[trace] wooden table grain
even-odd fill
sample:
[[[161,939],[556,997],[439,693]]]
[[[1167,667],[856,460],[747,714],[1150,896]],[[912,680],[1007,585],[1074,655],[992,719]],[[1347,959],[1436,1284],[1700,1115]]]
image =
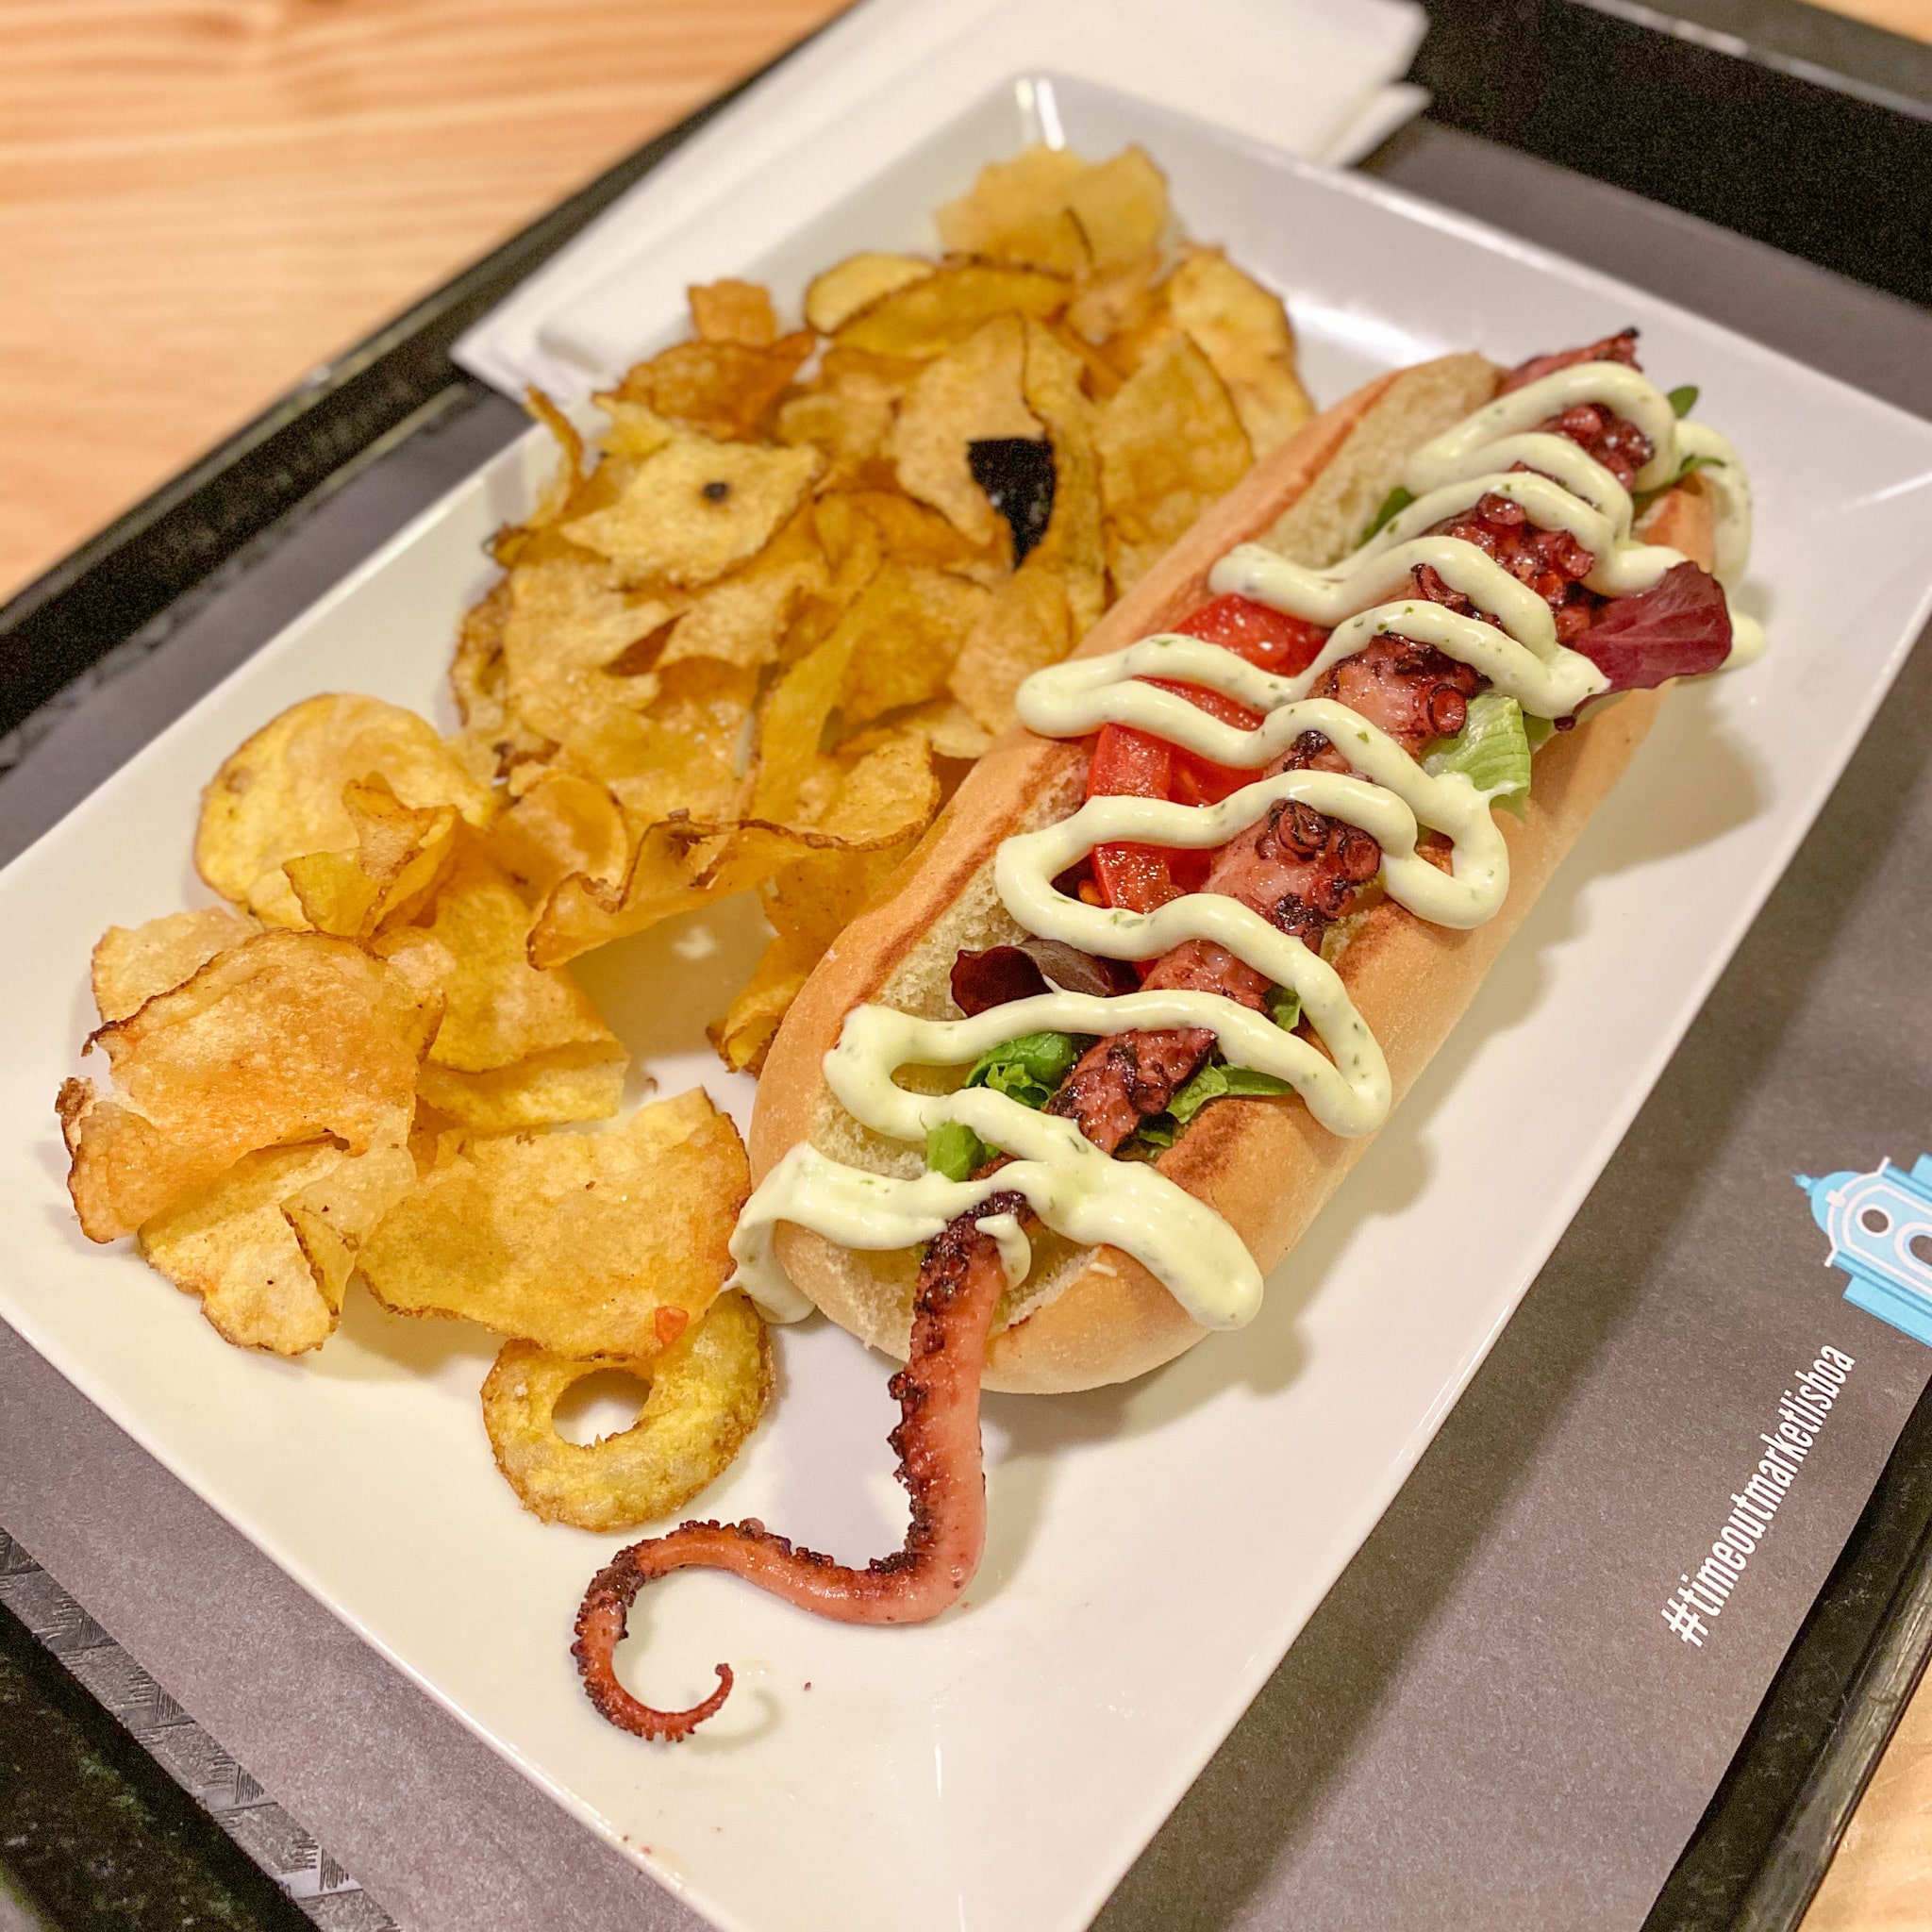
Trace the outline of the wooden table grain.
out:
[[[0,0],[0,597],[48,564],[328,358],[643,141],[838,11],[842,0]]]
[[[841,9],[841,0],[0,0],[0,597],[25,581],[324,360],[684,112]],[[1805,1924],[1805,1932],[1900,1932],[1932,1924],[1932,1690],[1911,1706]],[[1932,42],[1932,0],[1830,0],[1840,11]]]

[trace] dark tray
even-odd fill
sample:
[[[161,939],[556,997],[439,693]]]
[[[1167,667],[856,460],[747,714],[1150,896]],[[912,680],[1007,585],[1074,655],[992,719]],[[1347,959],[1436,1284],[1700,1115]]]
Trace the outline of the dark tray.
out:
[[[1413,70],[1435,107],[1364,165],[1388,178],[1574,253],[1579,242],[1564,228],[1595,190],[1573,177],[1497,167],[1499,146],[1593,177],[1915,305],[1932,305],[1932,51],[1790,0],[1679,0],[1667,11],[1616,0],[1426,0],[1435,23]],[[611,201],[736,98],[741,87],[708,105],[313,376],[0,608],[0,773],[132,668],[160,653],[195,610],[277,551],[348,481],[374,469],[392,473],[396,524],[521,429],[519,414],[449,361],[453,340]],[[1787,1928],[1800,1918],[1932,1648],[1932,1393],[1912,1414],[1877,1488],[1651,1916],[1650,1928]],[[1,1703],[85,1739],[65,1815],[53,1793],[36,1829],[92,1844],[109,1811],[127,1818],[120,1857],[142,1857],[142,1830],[159,1831],[166,1859],[200,1865],[212,1888],[246,1892],[229,1840],[206,1813],[169,1801],[135,1735],[32,1662],[32,1642],[0,1612]],[[1724,312],[1722,262],[1696,299],[1725,320],[1932,416],[1932,366],[1842,368],[1789,316],[1777,332]],[[187,1923],[71,1907],[61,1924]],[[276,1924],[280,1903],[258,1899],[230,1923]],[[227,666],[188,670],[178,708]],[[31,816],[48,824],[75,800],[47,798]],[[40,825],[0,826],[9,851]],[[1877,304],[1879,338],[1894,305]]]

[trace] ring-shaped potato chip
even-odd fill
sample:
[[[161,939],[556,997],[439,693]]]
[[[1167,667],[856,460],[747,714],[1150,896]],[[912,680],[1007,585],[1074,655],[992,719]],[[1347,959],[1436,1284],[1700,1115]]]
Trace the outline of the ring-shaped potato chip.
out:
[[[625,1530],[673,1512],[694,1497],[728,1466],[762,1413],[773,1386],[772,1354],[762,1321],[741,1292],[723,1295],[697,1324],[651,1362],[571,1359],[520,1340],[505,1344],[481,1389],[484,1420],[498,1467],[526,1507],[541,1519],[601,1532]],[[558,1435],[555,1424],[557,1406],[578,1380],[614,1367],[625,1368],[650,1388],[633,1424],[586,1446]]]

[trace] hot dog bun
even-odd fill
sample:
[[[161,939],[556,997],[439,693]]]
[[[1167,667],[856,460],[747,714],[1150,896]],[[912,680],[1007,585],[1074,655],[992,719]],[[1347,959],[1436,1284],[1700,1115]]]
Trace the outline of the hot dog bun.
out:
[[[795,1143],[808,1140],[832,1158],[888,1174],[916,1174],[923,1153],[870,1133],[838,1105],[824,1081],[823,1061],[854,1007],[877,1001],[921,1016],[955,1018],[949,976],[958,951],[1010,941],[1021,935],[992,889],[992,860],[1003,839],[1071,814],[1082,796],[1091,743],[1044,740],[1014,726],[981,759],[904,870],[824,958],[782,1023],[760,1080],[749,1141],[754,1176],[760,1180]],[[1477,356],[1453,356],[1376,380],[1317,418],[1260,463],[1107,614],[1075,655],[1107,653],[1176,623],[1207,600],[1208,570],[1234,543],[1257,538],[1303,563],[1325,564],[1351,551],[1414,450],[1491,398],[1501,373]],[[1647,732],[1663,691],[1632,692],[1542,749],[1524,819],[1500,818],[1510,849],[1511,887],[1501,913],[1469,932],[1433,926],[1385,899],[1357,918],[1337,966],[1363,1018],[1382,1042],[1398,1100],[1437,1051],[1494,959]],[[1011,1293],[989,1346],[984,1386],[996,1391],[1063,1392],[1130,1379],[1181,1354],[1206,1334],[1141,1265],[1112,1248],[1079,1248],[1041,1230],[1030,1277]],[[1159,1161],[1161,1171],[1224,1216],[1266,1270],[1298,1240],[1369,1141],[1339,1139],[1320,1126],[1295,1096],[1217,1102]],[[827,1315],[874,1347],[905,1357],[918,1256],[854,1252],[789,1223],[778,1227],[775,1251],[790,1275]],[[1647,532],[1707,566],[1712,540],[1708,508],[1694,491],[1675,491],[1653,509]]]

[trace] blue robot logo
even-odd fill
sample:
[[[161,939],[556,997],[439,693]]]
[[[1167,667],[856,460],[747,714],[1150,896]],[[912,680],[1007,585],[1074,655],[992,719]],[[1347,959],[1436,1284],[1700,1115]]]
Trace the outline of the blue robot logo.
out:
[[[1832,1241],[1828,1265],[1844,1269],[1851,1278],[1844,1298],[1922,1342],[1932,1344],[1932,1155],[1921,1155],[1909,1173],[1884,1159],[1877,1170],[1865,1174],[1840,1172],[1821,1178],[1794,1175],[1797,1185],[1809,1195],[1814,1218]]]

